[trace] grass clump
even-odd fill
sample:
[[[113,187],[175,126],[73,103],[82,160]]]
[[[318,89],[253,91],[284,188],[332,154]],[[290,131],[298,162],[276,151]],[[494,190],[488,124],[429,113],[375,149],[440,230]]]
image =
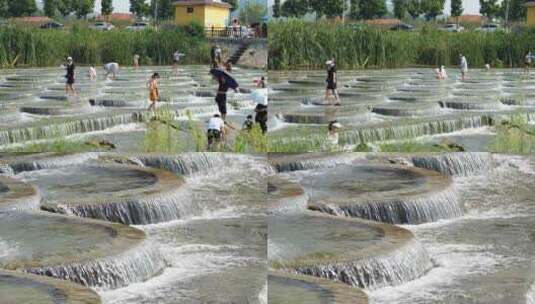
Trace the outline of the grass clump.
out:
[[[496,136],[489,145],[489,149],[491,152],[502,153],[513,153],[518,154],[535,153],[535,127],[529,124],[526,115],[515,114],[508,120],[503,120],[498,124],[496,126]]]
[[[147,130],[144,137],[143,144],[143,152],[157,152],[174,153],[183,151],[180,142],[180,128],[175,124],[174,113],[169,107],[165,106],[157,109],[154,113],[154,115],[147,124]]]
[[[253,128],[249,131],[240,131],[236,138],[234,142],[233,152],[240,153],[268,153],[268,145],[267,136],[263,134],[259,124],[254,124]]]

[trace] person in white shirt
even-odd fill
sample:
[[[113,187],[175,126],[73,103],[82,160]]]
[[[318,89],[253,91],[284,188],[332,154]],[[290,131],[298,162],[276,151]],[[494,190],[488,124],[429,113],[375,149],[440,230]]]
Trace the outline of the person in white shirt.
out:
[[[464,81],[468,72],[468,63],[466,58],[463,54],[459,54],[459,59],[460,61],[459,66],[461,73],[461,80]]]
[[[97,73],[95,68],[93,67],[95,66],[90,66],[89,68],[88,75],[90,79],[91,80],[95,80],[97,77]]]
[[[207,125],[207,134],[208,150],[212,150],[214,148],[214,144],[219,148],[221,148],[221,144],[224,139],[225,126],[225,122],[221,118],[220,114],[216,114],[208,120]]]
[[[329,123],[328,128],[327,143],[330,149],[338,146],[339,142],[339,131],[342,127],[342,126],[338,121],[334,120]]]
[[[137,54],[135,54],[133,58],[133,62],[134,66],[135,69],[139,69],[139,62],[140,56]]]
[[[110,74],[112,75],[112,79],[115,80],[118,72],[119,72],[119,64],[115,62],[111,62],[104,65],[104,69],[106,72],[106,77],[108,78]]]

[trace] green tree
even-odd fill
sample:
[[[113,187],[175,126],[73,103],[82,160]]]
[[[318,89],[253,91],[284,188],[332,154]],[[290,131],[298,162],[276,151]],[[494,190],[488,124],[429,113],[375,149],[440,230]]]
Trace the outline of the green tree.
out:
[[[385,0],[370,0],[362,1],[363,0],[359,1],[359,15],[361,19],[370,19],[382,17],[387,14],[387,10]]]
[[[421,0],[421,4],[422,12],[424,13],[427,20],[431,20],[436,19],[437,16],[443,13],[445,2],[445,0]]]
[[[350,9],[349,16],[350,18],[355,20],[359,19],[359,15],[358,0],[350,0]]]
[[[284,17],[298,17],[298,18],[302,17],[306,14],[308,9],[308,5],[307,0],[286,0],[282,5],[280,14]]]
[[[138,18],[150,15],[150,5],[144,2],[146,1],[142,0],[130,0],[130,7],[129,11],[137,16]]]
[[[150,14],[153,15],[154,13],[154,6],[157,2],[157,15],[158,19],[162,19],[166,20],[172,18],[170,17],[174,16],[173,1],[171,0],[153,0],[152,2],[151,0],[150,10]]]
[[[9,16],[9,7],[8,0],[0,0],[0,18],[5,18]]]
[[[108,16],[112,14],[114,9],[112,0],[102,0],[101,3],[101,14],[104,16]]]
[[[461,16],[464,10],[462,4],[462,0],[451,0],[451,8],[450,13],[451,11],[451,16],[456,17],[457,17]]]
[[[10,0],[12,1],[8,1],[8,15],[14,17],[26,16],[30,16],[37,12],[36,0]]]
[[[422,13],[421,2],[420,0],[408,0],[407,5],[407,11],[410,16],[414,19],[418,18]]]
[[[504,0],[501,4],[501,11],[500,15],[504,17],[504,18],[508,17],[508,21],[520,21],[525,19],[526,17],[526,13],[527,11],[525,6],[524,5],[524,0]],[[509,7],[508,16],[506,16],[507,10],[507,4],[509,4]]]
[[[75,12],[77,17],[80,18],[84,18],[90,13],[94,11],[95,1],[96,0],[74,0],[72,3],[74,12]]]
[[[480,6],[480,13],[490,19],[492,19],[498,16],[500,12],[500,5],[498,4],[498,0],[479,0]]]
[[[394,16],[400,20],[404,18],[407,12],[407,0],[393,0],[394,10]]]
[[[241,9],[239,13],[239,18],[242,23],[246,23],[250,24],[257,23],[261,23],[263,18],[267,13],[267,9],[266,6],[258,3],[249,3],[246,7]]]
[[[58,9],[58,1],[56,0],[44,0],[43,3],[43,8],[44,14],[48,17],[53,18],[56,16]]]
[[[280,8],[281,10],[280,4],[280,0],[275,0],[273,5],[272,7],[273,13],[273,17],[275,18],[279,18],[281,15]]]
[[[331,18],[338,16],[342,16],[343,12],[344,4],[343,0],[309,0],[309,7],[311,11],[316,13],[316,18],[320,18],[324,16]]]
[[[73,12],[74,12],[73,4],[73,0],[58,0],[57,8],[61,15],[65,17],[66,16],[67,16]]]
[[[232,6],[231,11],[236,11],[239,7],[238,0],[223,0],[223,2],[225,2],[231,5]]]

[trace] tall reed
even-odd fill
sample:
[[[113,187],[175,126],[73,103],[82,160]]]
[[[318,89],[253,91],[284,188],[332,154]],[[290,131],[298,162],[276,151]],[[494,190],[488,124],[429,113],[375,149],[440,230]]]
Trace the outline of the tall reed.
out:
[[[125,65],[130,65],[134,54],[140,55],[142,64],[170,64],[172,60],[172,55],[177,49],[186,54],[183,62],[187,64],[194,64],[208,62],[210,46],[203,36],[189,34],[186,28],[175,28],[135,32],[120,30],[106,32],[91,30],[84,27],[75,25],[69,30],[42,30],[26,26],[14,25],[0,27],[0,65],[8,68],[18,55],[17,65],[22,66],[55,66],[63,62],[66,56],[71,55],[77,64],[100,64],[112,61]]]
[[[521,65],[525,55],[529,49],[535,49],[535,28],[518,28],[511,32],[482,33],[478,32],[448,33],[427,26],[415,32],[393,31],[369,27],[358,29],[349,25],[324,21],[312,22],[294,19],[283,21],[274,21],[269,24],[269,68],[277,69],[323,68],[326,60],[335,56],[339,68],[352,69],[365,68],[397,68],[418,65],[436,66],[441,64],[449,66],[458,65],[458,53],[464,53],[472,67],[480,67],[487,63],[497,67],[512,67]]]

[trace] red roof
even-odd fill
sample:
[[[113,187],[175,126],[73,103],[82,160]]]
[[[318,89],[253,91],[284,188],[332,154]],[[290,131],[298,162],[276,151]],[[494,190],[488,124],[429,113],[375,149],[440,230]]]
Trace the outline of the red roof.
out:
[[[14,17],[9,19],[14,22],[19,22],[37,24],[42,24],[47,23],[52,21],[53,20],[48,17],[38,16],[30,16],[26,17]]]
[[[365,20],[364,22],[369,25],[386,26],[391,26],[396,25],[401,23],[402,22],[398,19],[394,18],[388,19],[389,18],[386,18],[382,19],[373,19]]]
[[[99,20],[103,20],[107,18],[111,19],[109,20],[124,21],[131,21],[135,20],[135,18],[134,14],[130,13],[112,13],[111,15],[107,16],[100,15],[96,18]]]
[[[478,24],[482,24],[486,22],[487,20],[488,19],[484,16],[480,15],[462,15],[460,16],[459,17],[459,22],[462,23]],[[457,22],[457,18],[455,17],[449,17],[448,21],[451,22]]]

